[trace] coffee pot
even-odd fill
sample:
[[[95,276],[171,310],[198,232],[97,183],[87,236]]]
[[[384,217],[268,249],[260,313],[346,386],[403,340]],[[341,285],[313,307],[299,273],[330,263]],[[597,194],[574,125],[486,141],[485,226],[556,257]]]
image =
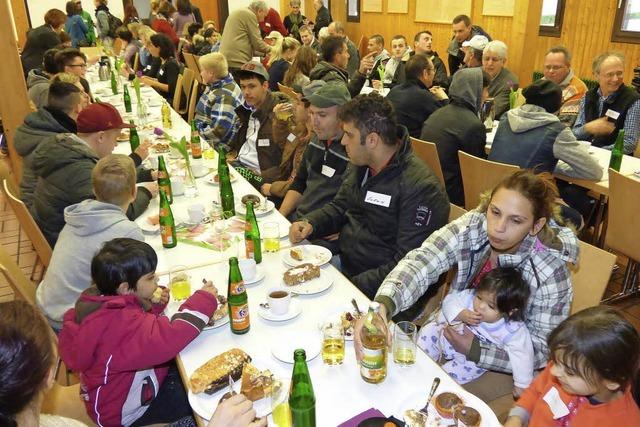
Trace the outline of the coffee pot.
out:
[[[110,71],[111,71],[109,59],[107,56],[102,56],[99,62],[99,66],[98,73],[100,82],[101,81],[108,81],[110,78]]]

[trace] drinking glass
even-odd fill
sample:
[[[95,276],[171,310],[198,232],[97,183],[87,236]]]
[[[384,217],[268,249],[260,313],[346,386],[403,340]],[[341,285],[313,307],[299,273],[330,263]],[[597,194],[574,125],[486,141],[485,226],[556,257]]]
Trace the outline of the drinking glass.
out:
[[[190,277],[186,266],[180,265],[172,267],[169,272],[170,281],[169,286],[171,294],[173,300],[180,301],[188,298],[191,294]]]
[[[266,252],[278,252],[280,249],[280,239],[279,224],[276,222],[268,222],[263,224],[261,229],[264,241],[264,247]]]
[[[322,328],[322,335],[323,339],[322,346],[322,358],[324,363],[328,365],[339,365],[343,363],[345,351],[344,331],[340,323],[325,323]]]
[[[393,339],[393,355],[395,363],[402,366],[406,366],[415,364],[416,352],[417,327],[414,323],[406,321],[402,321],[395,324]]]
[[[288,381],[277,379],[275,379],[272,387],[271,396],[271,407],[273,420],[277,427],[292,427],[292,417],[288,401],[289,395],[289,386]]]
[[[214,203],[210,215],[212,225],[213,223],[214,241],[213,245],[217,251],[224,252],[227,247],[228,241],[228,236],[226,232],[227,228],[227,220],[224,218],[222,206],[218,203]]]

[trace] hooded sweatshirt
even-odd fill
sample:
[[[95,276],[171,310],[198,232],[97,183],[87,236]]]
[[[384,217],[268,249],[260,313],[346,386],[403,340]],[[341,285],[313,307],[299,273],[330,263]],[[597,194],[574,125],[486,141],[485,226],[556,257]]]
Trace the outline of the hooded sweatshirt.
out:
[[[67,207],[64,211],[64,217],[66,224],[60,233],[58,241],[53,252],[52,258],[43,280],[38,287],[36,293],[36,303],[43,311],[54,328],[59,330],[62,326],[62,320],[64,313],[74,305],[81,293],[91,285],[91,262],[94,255],[102,246],[106,242],[116,238],[130,238],[145,241],[141,231],[137,225],[128,219],[119,206],[90,199]]]
[[[435,143],[436,145],[445,181],[445,185],[450,202],[460,206],[464,206],[464,194],[458,156],[459,150],[481,158],[487,158],[484,149],[486,141],[486,131],[477,114],[482,102],[482,70],[478,68],[470,68],[460,70],[454,74],[449,90],[450,103],[432,113],[424,123],[420,139]]]
[[[177,313],[170,319],[160,314],[166,306],[139,299],[135,294],[108,296],[101,295],[95,286],[83,292],[74,308],[65,313],[63,328],[59,336],[59,348],[60,354],[67,367],[80,374],[80,391],[88,414],[98,426],[129,426],[144,414],[156,397],[168,371],[168,363],[193,340],[197,337],[217,308],[217,301],[214,295],[199,289],[181,305]]]
[[[49,88],[51,82],[48,76],[44,74],[42,70],[38,69],[34,69],[28,72],[27,79],[28,96],[37,108],[41,108],[47,105]]]
[[[34,173],[33,168],[33,153],[40,143],[57,134],[67,132],[76,133],[76,122],[60,110],[45,107],[29,114],[24,118],[24,123],[17,128],[14,140],[14,145],[18,154],[23,158],[23,173],[20,187],[21,199],[30,210],[33,203],[33,196],[37,182],[37,178]]]
[[[319,61],[311,71],[309,75],[311,81],[318,80],[322,80],[326,82],[330,82],[334,81],[343,82],[347,87],[352,98],[358,95],[362,89],[366,81],[366,75],[364,75],[359,72],[354,73],[353,77],[349,78],[348,71],[326,61]]]
[[[557,116],[548,112],[542,107],[531,104],[526,104],[518,108],[508,111],[506,115],[501,118],[492,146],[489,156],[489,160],[516,165],[522,168],[531,168],[541,172],[555,172],[582,179],[598,180],[602,177],[603,171],[599,164],[588,152],[587,148],[580,144],[571,130],[562,123]],[[558,163],[559,159],[567,163]]]

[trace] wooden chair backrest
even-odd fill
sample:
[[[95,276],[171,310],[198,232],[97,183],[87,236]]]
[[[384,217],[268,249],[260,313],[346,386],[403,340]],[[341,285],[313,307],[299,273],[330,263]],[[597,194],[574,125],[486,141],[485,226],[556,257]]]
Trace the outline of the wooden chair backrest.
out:
[[[195,74],[194,70],[187,68],[183,69],[182,91],[186,98],[190,98],[193,82],[195,79]]]
[[[21,299],[30,304],[35,306],[36,296],[36,286],[30,281],[19,267],[11,255],[6,251],[4,247],[0,245],[0,272],[7,282],[13,291],[16,299]]]
[[[410,137],[411,144],[414,152],[435,174],[436,176],[444,186],[445,182],[441,165],[436,146],[434,143]]]
[[[183,52],[183,54],[187,68],[191,69],[195,74],[195,79],[200,83],[202,83],[202,78],[200,74],[201,69],[200,68],[198,60],[198,57],[191,53]]]
[[[80,51],[86,55],[88,59],[89,58],[97,56],[99,57],[103,55],[103,52],[101,48],[97,47],[79,47]]]
[[[360,58],[362,58],[368,54],[368,41],[369,41],[368,37],[363,35],[360,39],[358,45],[358,53],[359,51]]]
[[[136,52],[134,58],[133,67],[133,71],[136,72],[140,70],[140,63],[139,52]]]
[[[640,138],[636,143],[636,147],[634,151],[633,156],[637,158],[640,158]]]
[[[462,216],[468,212],[467,210],[459,206],[452,203],[450,203],[450,211],[449,215],[448,222],[451,222],[457,219]]]
[[[609,187],[608,218],[605,245],[625,255],[635,261],[640,261],[640,218],[637,213],[640,211],[640,179],[625,176],[609,168]]]
[[[291,87],[278,83],[278,87],[280,92],[294,99],[298,99],[299,96]]]
[[[18,220],[34,247],[39,259],[45,267],[48,267],[51,259],[52,250],[49,244],[23,202],[16,196],[17,192],[17,187],[14,182],[5,163],[0,161],[0,185],[7,201],[11,207]]]
[[[584,242],[580,240],[580,253],[577,265],[568,265],[571,272],[574,297],[571,308],[571,315],[586,308],[598,305],[601,301],[608,284],[616,259],[616,255]]]
[[[507,175],[508,175],[520,169],[516,166],[494,162],[476,157],[462,151],[458,151],[459,160],[465,198],[465,208],[469,210],[473,209],[479,204],[480,196],[484,191],[492,189],[496,185]]]
[[[86,408],[80,394],[80,383],[68,386],[61,385],[56,383],[50,390],[45,393],[41,410],[41,413],[45,413],[65,417],[79,421],[89,426],[94,426],[96,425],[86,412]]]
[[[182,74],[179,74],[176,83],[176,89],[175,89],[173,98],[172,103],[172,108],[177,112],[179,112],[183,93],[183,80],[184,78]]]
[[[117,38],[113,40],[113,45],[112,47],[114,56],[119,56],[122,49],[122,40],[118,38]]]
[[[195,115],[196,106],[198,101],[199,96],[199,85],[200,83],[196,80],[194,80],[192,85],[191,92],[189,98],[189,104],[188,108],[187,117],[188,123],[191,123]]]

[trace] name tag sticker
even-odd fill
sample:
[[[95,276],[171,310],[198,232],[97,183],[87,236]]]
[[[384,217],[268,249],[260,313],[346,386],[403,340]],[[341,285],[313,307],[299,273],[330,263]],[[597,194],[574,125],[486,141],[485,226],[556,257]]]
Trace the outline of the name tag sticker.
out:
[[[365,198],[365,202],[376,205],[386,207],[390,207],[391,197],[392,196],[384,194],[371,191],[367,191]]]
[[[321,170],[322,175],[324,175],[330,178],[334,176],[335,172],[335,169],[325,165],[322,166],[322,172]]]
[[[164,69],[160,69],[158,75],[161,76],[164,74]]]
[[[614,120],[617,120],[620,115],[620,113],[610,109],[608,109],[605,114],[605,116],[610,118]]]
[[[553,387],[544,395],[543,400],[548,404],[551,411],[554,419],[558,419],[563,417],[569,414],[569,410],[565,403],[561,399],[558,390],[554,387]]]
[[[287,138],[287,139],[289,142],[293,142],[296,138],[296,136],[292,133],[290,133]]]
[[[270,140],[268,139],[259,139],[258,142],[258,146],[262,147],[266,147],[270,145]]]

